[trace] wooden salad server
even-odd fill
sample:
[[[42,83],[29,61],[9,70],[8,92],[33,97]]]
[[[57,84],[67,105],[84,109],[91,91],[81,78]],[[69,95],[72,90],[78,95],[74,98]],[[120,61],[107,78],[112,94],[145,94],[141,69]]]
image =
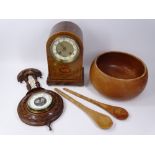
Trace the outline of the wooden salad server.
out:
[[[92,119],[99,127],[103,129],[107,129],[111,127],[113,123],[110,117],[101,113],[100,113],[85,106],[71,97],[60,90],[56,88],[54,90],[60,95],[62,96],[71,102],[82,110],[88,115],[91,117],[89,118],[93,118]]]
[[[69,93],[74,95],[87,101],[95,105],[100,107],[101,108],[105,110],[115,117],[116,118],[120,120],[122,120],[127,119],[128,115],[129,115],[127,111],[128,110],[126,110],[123,108],[119,107],[106,104],[102,103],[90,98],[80,94],[76,92],[66,88],[63,88],[63,90],[67,91]]]

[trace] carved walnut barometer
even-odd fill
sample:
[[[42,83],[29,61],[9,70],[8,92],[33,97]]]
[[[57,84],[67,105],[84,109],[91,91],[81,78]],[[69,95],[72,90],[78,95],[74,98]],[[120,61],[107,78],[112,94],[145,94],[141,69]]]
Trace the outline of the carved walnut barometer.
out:
[[[53,27],[51,34],[47,42],[46,49],[47,47],[47,53],[48,69],[48,73],[47,84],[49,85],[56,84],[77,85],[83,85],[84,83],[83,70],[83,41],[82,43],[83,38],[81,29],[75,24],[71,22],[64,21],[57,24]]]
[[[18,81],[21,82],[25,81],[27,86],[28,91],[26,95],[20,102],[17,109],[20,119],[25,123],[29,125],[36,126],[40,126],[47,125],[51,131],[51,129],[50,124],[54,121],[62,114],[63,110],[63,101],[61,97],[56,93],[52,91],[41,88],[39,82],[37,81],[37,77],[40,77],[40,79],[42,75],[40,71],[36,69],[30,68],[28,69],[26,69],[20,72],[17,77]]]

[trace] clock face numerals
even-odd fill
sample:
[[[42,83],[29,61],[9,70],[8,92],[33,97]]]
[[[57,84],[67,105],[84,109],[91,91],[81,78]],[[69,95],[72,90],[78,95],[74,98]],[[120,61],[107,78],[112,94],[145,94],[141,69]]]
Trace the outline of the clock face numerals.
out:
[[[28,102],[27,102],[30,109],[35,110],[43,110],[49,107],[52,103],[52,99],[51,95],[47,94],[49,93],[42,92],[38,92],[40,93],[36,93],[31,96],[28,100]]]
[[[68,37],[64,36],[62,37],[56,38],[53,42],[50,47],[50,50],[52,54],[55,58],[55,59],[64,63],[69,63],[75,61],[76,59],[79,55],[79,47],[75,40],[72,39]]]

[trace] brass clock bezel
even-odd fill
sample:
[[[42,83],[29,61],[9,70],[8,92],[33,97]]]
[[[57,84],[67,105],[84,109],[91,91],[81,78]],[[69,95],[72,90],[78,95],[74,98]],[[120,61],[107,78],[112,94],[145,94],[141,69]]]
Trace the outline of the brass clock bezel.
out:
[[[66,63],[72,63],[77,60],[80,54],[80,47],[78,43],[75,39],[70,36],[66,35],[61,35],[57,37],[52,41],[52,42],[49,49],[50,49],[50,52],[53,57],[58,61],[62,63],[68,64]],[[77,54],[72,58],[68,60],[64,60],[60,59],[54,55],[53,50],[53,46],[56,40],[58,40],[62,38],[68,38],[72,40],[72,42],[73,40],[76,45],[77,49]]]

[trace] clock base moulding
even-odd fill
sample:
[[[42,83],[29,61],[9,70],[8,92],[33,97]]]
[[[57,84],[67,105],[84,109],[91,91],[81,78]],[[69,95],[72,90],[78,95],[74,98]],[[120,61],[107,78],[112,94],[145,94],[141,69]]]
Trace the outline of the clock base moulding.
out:
[[[78,75],[79,78],[75,79],[56,79],[50,78],[53,76],[48,76],[47,80],[47,84],[50,85],[70,85],[83,86],[84,84],[84,69],[83,67],[80,74],[80,78]]]

